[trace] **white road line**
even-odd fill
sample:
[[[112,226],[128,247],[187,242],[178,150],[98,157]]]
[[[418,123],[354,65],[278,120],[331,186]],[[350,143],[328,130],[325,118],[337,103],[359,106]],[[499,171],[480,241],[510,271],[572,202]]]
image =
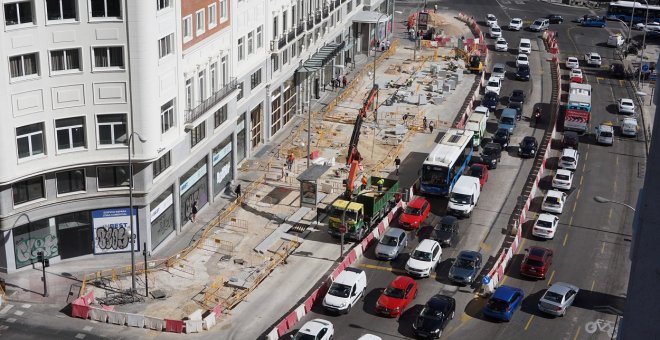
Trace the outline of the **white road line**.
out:
[[[18,320],[15,318],[8,318],[7,317],[6,322],[10,323],[14,323]]]
[[[0,309],[0,314],[4,314],[8,312],[11,308],[13,308],[14,305],[10,304],[9,303],[6,307],[1,310]]]
[[[86,336],[86,334],[80,333],[78,333],[75,337],[75,338],[80,339],[84,339]]]
[[[91,332],[93,328],[92,326],[86,326],[82,329],[87,332]]]
[[[13,313],[18,316],[22,316],[24,313],[24,312],[20,310],[17,310]]]
[[[25,304],[21,305],[21,308],[28,309],[31,307],[31,304]]]

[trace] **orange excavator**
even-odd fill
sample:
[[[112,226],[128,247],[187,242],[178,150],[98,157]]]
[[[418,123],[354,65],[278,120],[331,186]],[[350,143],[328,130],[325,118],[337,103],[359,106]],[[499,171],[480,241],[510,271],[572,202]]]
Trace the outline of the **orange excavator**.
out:
[[[348,154],[346,160],[346,165],[349,166],[349,172],[346,181],[346,196],[350,199],[354,192],[355,188],[355,182],[359,168],[359,165],[362,159],[357,147],[359,142],[360,132],[362,124],[368,110],[375,104],[377,110],[377,104],[375,100],[378,93],[378,85],[376,84],[370,91],[363,103],[363,105],[360,109],[355,121],[349,145]]]

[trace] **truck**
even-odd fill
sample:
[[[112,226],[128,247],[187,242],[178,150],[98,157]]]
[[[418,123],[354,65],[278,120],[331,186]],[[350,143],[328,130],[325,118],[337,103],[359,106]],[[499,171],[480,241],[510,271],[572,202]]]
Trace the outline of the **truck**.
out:
[[[465,129],[469,130],[474,132],[473,139],[473,149],[478,150],[485,133],[486,129],[487,121],[487,117],[485,113],[473,112],[469,117],[465,125]]]
[[[590,119],[591,103],[591,86],[587,84],[580,84],[570,83],[568,102],[566,105],[564,113],[564,129],[583,133],[587,131]]]
[[[367,179],[367,186],[360,186],[350,193],[350,197],[344,196],[337,199],[332,203],[328,212],[329,220],[328,233],[334,237],[340,237],[342,233],[342,229],[345,228],[344,236],[357,241],[361,240],[390,211],[399,199],[399,184],[398,180],[384,178],[372,176]]]

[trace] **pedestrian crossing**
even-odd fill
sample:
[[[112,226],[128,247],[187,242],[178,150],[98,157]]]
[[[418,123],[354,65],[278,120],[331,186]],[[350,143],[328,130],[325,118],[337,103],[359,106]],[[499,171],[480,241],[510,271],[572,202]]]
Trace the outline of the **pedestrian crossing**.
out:
[[[500,0],[499,2],[503,5],[510,5],[514,4],[519,5],[523,5],[527,2],[523,0]]]

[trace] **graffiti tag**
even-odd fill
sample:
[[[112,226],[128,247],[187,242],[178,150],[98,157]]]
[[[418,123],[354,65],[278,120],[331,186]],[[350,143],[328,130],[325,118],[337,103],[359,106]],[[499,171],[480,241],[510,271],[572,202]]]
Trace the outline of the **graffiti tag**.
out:
[[[47,235],[43,238],[31,238],[18,241],[15,245],[15,251],[17,263],[17,268],[31,263],[37,260],[37,256],[38,252],[43,252],[45,257],[46,258],[50,258],[58,255],[58,238],[54,235]]]
[[[129,245],[130,234],[128,224],[129,223],[118,223],[114,224],[110,224],[106,226],[98,227],[96,230],[96,244],[99,249],[106,250],[113,249],[111,250],[124,249]]]

